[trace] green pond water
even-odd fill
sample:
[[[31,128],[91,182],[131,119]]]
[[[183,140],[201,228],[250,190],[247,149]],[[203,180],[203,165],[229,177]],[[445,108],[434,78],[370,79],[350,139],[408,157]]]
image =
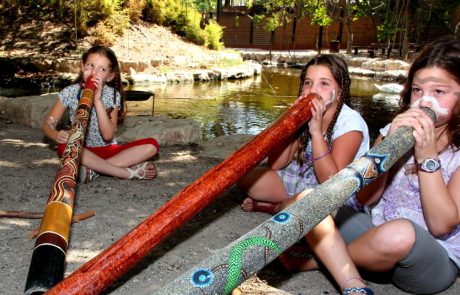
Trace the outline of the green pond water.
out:
[[[156,96],[144,101],[128,101],[128,115],[165,115],[175,118],[190,118],[201,122],[204,141],[218,136],[234,134],[258,134],[285,112],[296,98],[299,86],[300,69],[287,69],[271,68],[263,70],[262,75],[242,80],[183,84],[171,84],[143,87],[128,88],[132,90],[141,90],[153,92]],[[397,95],[379,93],[375,87],[372,80],[354,79],[351,86],[351,91],[353,107],[360,112],[368,124],[372,140],[376,137],[379,129],[391,120],[397,111]]]
[[[126,90],[138,90],[151,92],[156,94],[145,101],[128,101],[128,116],[152,116],[165,115],[174,118],[189,118],[200,122],[202,126],[203,139],[208,140],[218,136],[236,134],[258,134],[285,112],[296,98],[299,86],[300,69],[288,68],[264,68],[261,75],[246,79],[225,81],[181,84],[169,84],[153,85],[142,87],[138,86],[129,88]],[[398,95],[379,93],[372,80],[354,79],[351,85],[351,91],[353,107],[360,112],[369,125],[370,134],[372,139],[376,137],[379,129],[393,118],[397,110]],[[31,89],[26,85],[20,88],[0,88],[0,95],[14,97],[36,95],[42,93],[61,90],[59,89]]]

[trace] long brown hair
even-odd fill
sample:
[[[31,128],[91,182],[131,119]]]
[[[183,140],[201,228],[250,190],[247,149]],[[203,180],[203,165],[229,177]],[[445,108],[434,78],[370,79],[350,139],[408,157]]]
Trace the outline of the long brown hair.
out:
[[[340,100],[337,106],[336,111],[326,133],[328,146],[331,148],[332,144],[331,140],[334,127],[343,105],[345,103],[351,107],[350,88],[351,81],[346,63],[342,58],[336,55],[327,54],[325,55],[318,55],[308,62],[302,71],[300,78],[300,85],[298,95],[299,97],[303,91],[303,90],[307,69],[313,65],[323,65],[328,67],[341,90]],[[301,130],[300,137],[300,142],[295,159],[302,166],[305,162],[305,149],[311,136],[307,124],[305,124]]]
[[[113,96],[113,100],[116,104],[116,96],[117,90],[120,95],[121,99],[120,104],[121,106],[118,112],[118,123],[121,123],[125,120],[127,112],[127,107],[123,85],[121,77],[121,73],[119,63],[116,55],[113,50],[107,47],[99,45],[96,45],[87,50],[82,56],[82,60],[83,64],[85,64],[90,54],[99,54],[105,56],[110,62],[110,71],[115,74],[113,79],[111,81],[107,81],[106,85],[111,87],[114,89]],[[84,82],[83,72],[81,70],[79,75],[74,82],[80,84]],[[109,115],[114,108],[111,108],[106,111]]]
[[[449,37],[444,37],[426,46],[414,60],[408,73],[407,79],[402,92],[401,91],[400,108],[400,113],[405,111],[410,107],[412,87],[414,76],[416,72],[424,68],[437,67],[442,69],[449,73],[460,86],[460,41],[454,37],[448,36]],[[449,138],[449,142],[456,148],[460,148],[460,99],[458,99],[454,108],[450,119],[447,125],[447,133]]]

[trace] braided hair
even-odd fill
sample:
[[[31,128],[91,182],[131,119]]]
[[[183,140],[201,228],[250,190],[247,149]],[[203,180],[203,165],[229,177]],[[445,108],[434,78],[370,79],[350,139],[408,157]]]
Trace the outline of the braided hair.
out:
[[[127,107],[123,85],[121,77],[121,72],[118,60],[113,50],[107,47],[99,45],[96,45],[87,50],[82,56],[82,60],[83,64],[85,64],[90,54],[99,54],[105,56],[110,62],[110,71],[115,74],[113,79],[111,81],[107,81],[106,85],[113,88],[113,101],[116,105],[116,97],[117,91],[120,95],[121,99],[120,104],[121,106],[118,112],[118,123],[120,124],[125,120],[127,112]],[[84,72],[80,71],[79,76],[76,78],[75,83],[79,83],[81,86],[84,81],[83,73]],[[110,115],[114,108],[109,108],[106,112]]]
[[[327,54],[325,55],[318,55],[309,61],[303,69],[300,78],[300,86],[298,96],[302,94],[306,76],[307,69],[311,66],[316,65],[322,65],[328,67],[334,78],[341,90],[340,99],[333,118],[326,132],[326,141],[330,150],[332,145],[331,139],[336,121],[344,103],[351,107],[350,90],[351,79],[350,78],[347,65],[343,59],[336,55]],[[295,158],[301,167],[305,162],[305,149],[311,137],[307,123],[300,130],[300,143]]]

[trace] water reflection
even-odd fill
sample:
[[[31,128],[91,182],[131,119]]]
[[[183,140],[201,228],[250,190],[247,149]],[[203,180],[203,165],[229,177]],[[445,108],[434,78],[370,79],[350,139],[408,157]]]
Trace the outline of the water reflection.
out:
[[[135,90],[147,90],[155,93],[155,99],[138,102],[128,102],[129,115],[165,115],[175,118],[191,118],[202,123],[204,141],[217,136],[235,134],[258,134],[285,112],[298,94],[300,70],[296,69],[264,69],[263,74],[259,76],[243,80],[182,84],[172,84],[143,87],[136,87]],[[397,95],[378,93],[372,81],[368,80],[358,79],[352,81],[351,92],[353,105],[363,116],[368,123],[372,139],[376,137],[380,128],[390,121],[397,111]]]
[[[260,76],[242,80],[181,84],[165,84],[131,88],[130,90],[140,90],[154,92],[156,97],[141,101],[128,101],[129,115],[165,115],[174,118],[190,118],[202,123],[203,140],[208,140],[217,136],[235,134],[258,134],[287,110],[296,97],[299,86],[300,70],[287,68],[266,68]],[[379,129],[392,119],[396,113],[398,96],[393,94],[387,94],[379,93],[372,80],[354,79],[351,85],[351,92],[353,105],[363,116],[369,125],[370,133],[372,140],[376,137]],[[11,89],[0,88],[0,95],[15,97],[25,95],[36,95],[38,90],[34,93],[24,93],[29,87]],[[58,91],[61,89],[41,89],[40,92]]]

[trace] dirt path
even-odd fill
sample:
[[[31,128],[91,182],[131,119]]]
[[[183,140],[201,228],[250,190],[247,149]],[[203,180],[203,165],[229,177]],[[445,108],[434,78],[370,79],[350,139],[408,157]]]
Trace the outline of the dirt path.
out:
[[[74,214],[95,210],[95,216],[71,226],[71,239],[67,256],[66,276],[120,238],[189,184],[198,178],[206,171],[218,164],[217,160],[200,156],[200,147],[175,146],[163,148],[156,163],[160,175],[153,181],[131,181],[100,177],[90,184],[78,186]],[[234,187],[225,193],[156,248],[127,274],[105,293],[110,294],[151,294],[188,269],[252,229],[269,217],[263,213],[245,213],[238,207],[243,197]],[[20,125],[6,124],[5,120],[0,120],[0,210],[42,211],[48,196],[58,163],[55,153],[44,140],[40,132]],[[0,218],[0,280],[2,284],[1,294],[22,294],[33,249],[34,241],[27,238],[27,234],[39,224],[40,220],[34,219]],[[322,271],[292,274],[285,272],[276,260],[257,274],[260,278],[267,281],[272,286],[293,294],[338,294],[335,288]],[[371,284],[376,294],[405,294],[388,284]],[[265,285],[256,282],[251,291],[247,291],[243,294],[282,294],[281,291],[268,291]],[[460,294],[460,281],[459,281],[444,294]]]

